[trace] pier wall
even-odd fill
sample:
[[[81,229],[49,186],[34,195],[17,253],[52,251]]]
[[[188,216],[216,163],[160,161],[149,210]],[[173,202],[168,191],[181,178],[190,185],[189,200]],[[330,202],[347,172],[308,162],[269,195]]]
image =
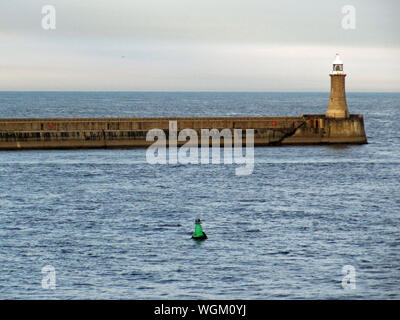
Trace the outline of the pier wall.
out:
[[[146,133],[152,129],[162,129],[168,135],[170,121],[177,121],[177,131],[189,128],[196,131],[200,137],[202,129],[254,129],[254,146],[262,146],[308,144],[330,144],[337,143],[360,144],[367,143],[362,115],[352,115],[347,119],[337,119],[327,118],[323,115],[302,115],[298,117],[218,117],[196,118],[82,118],[0,119],[0,150],[39,149],[86,148],[116,148],[147,147],[155,142],[146,140]],[[178,142],[179,146],[186,142]],[[245,130],[242,137],[245,139]]]

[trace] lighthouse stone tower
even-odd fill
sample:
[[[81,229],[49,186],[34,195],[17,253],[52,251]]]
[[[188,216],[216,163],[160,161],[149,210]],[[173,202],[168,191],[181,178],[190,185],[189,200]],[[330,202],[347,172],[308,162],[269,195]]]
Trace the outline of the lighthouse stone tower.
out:
[[[330,71],[331,83],[330,99],[329,103],[328,108],[325,114],[326,118],[340,118],[342,119],[349,118],[349,112],[346,101],[345,88],[345,79],[346,75],[343,70],[343,63],[338,53],[336,57],[333,63],[333,68],[331,72]]]

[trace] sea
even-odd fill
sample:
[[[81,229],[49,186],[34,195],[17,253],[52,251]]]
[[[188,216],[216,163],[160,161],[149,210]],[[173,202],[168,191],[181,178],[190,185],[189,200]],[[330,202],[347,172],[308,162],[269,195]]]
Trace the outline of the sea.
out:
[[[42,150],[0,151],[0,299],[251,299],[400,299],[400,93],[362,93],[348,92],[347,101],[351,113],[364,115],[368,145],[255,147],[253,172],[248,175],[235,175],[236,164],[149,164],[146,160],[146,149]],[[4,92],[0,94],[0,118],[117,117],[293,116],[326,112],[330,93],[162,92]],[[200,218],[208,239],[200,242],[191,239],[195,218]]]

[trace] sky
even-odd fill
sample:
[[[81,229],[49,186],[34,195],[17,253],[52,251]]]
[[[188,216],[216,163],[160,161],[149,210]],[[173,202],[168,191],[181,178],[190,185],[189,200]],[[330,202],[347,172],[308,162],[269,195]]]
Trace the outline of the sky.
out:
[[[0,90],[117,91],[329,91],[329,73],[336,53],[340,53],[344,64],[347,91],[364,92],[400,92],[400,1],[394,0],[321,1],[313,0],[124,0],[0,0]],[[42,27],[42,8],[45,4],[55,7],[55,29],[47,30]],[[355,10],[353,28],[343,28],[343,21],[349,22],[348,11],[342,12],[345,5],[351,5]]]

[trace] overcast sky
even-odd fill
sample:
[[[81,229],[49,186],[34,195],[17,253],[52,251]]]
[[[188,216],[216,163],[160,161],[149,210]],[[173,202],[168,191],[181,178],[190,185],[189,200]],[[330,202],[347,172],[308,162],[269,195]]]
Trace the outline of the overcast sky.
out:
[[[114,0],[0,0],[0,90],[39,90],[198,91],[329,91],[329,73],[336,51],[341,54],[347,76],[347,91],[400,91],[400,1],[394,0],[324,1],[312,0]],[[56,10],[56,30],[42,29],[42,6],[52,4]],[[342,24],[344,5],[352,5],[356,10],[355,29],[343,29]]]

